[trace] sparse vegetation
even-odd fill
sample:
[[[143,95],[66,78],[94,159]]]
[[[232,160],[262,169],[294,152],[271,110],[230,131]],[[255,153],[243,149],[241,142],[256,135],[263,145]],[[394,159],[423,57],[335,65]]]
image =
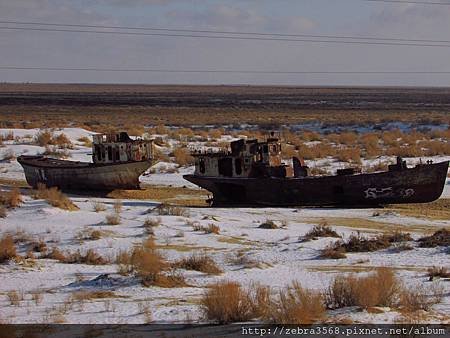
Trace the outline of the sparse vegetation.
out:
[[[6,192],[1,192],[0,195],[0,204],[9,208],[15,208],[20,206],[23,202],[22,196],[19,189],[17,188],[12,188],[10,191]]]
[[[198,223],[193,223],[192,225],[193,231],[202,231],[206,234],[220,234],[220,227],[212,223],[208,224],[208,226],[203,226]]]
[[[73,211],[80,209],[65,195],[55,187],[47,188],[44,184],[38,183],[37,190],[34,191],[33,197],[36,199],[44,199],[50,204],[55,207],[66,210]]]
[[[270,220],[266,220],[265,222],[261,223],[258,227],[262,229],[277,229],[279,228],[274,221]]]
[[[427,247],[446,246],[450,246],[450,230],[446,229],[447,228],[443,228],[432,234],[433,235],[423,237],[418,239],[419,245],[421,247]]]
[[[4,235],[0,240],[0,263],[3,263],[15,258],[16,258],[17,254],[15,243],[14,239],[12,235]]]
[[[318,238],[319,237],[331,237],[338,238],[342,237],[335,232],[328,224],[326,221],[323,222],[315,226],[303,236],[303,240],[313,240]]]
[[[391,306],[395,305],[402,290],[401,283],[395,275],[392,269],[386,268],[378,268],[376,272],[365,277],[356,277],[352,275],[337,276],[324,294],[326,307],[332,309],[351,306],[359,306],[366,309],[370,307],[379,306]]]
[[[121,222],[121,218],[120,214],[113,212],[115,213],[107,214],[105,217],[105,224],[110,225],[119,225]]]
[[[175,158],[175,162],[181,166],[185,166],[192,165],[194,162],[194,158],[190,155],[190,151],[186,148],[178,148],[173,151],[173,155]]]
[[[94,211],[97,212],[107,211],[105,210],[107,209],[105,204],[97,201],[93,201],[95,202],[92,202],[92,206]]]
[[[215,262],[212,258],[205,253],[201,254],[195,254],[195,253],[190,256],[182,259],[174,263],[174,267],[181,268],[188,270],[193,270],[203,272],[209,274],[218,274],[222,273],[222,271]]]
[[[323,297],[321,293],[316,291],[304,289],[298,282],[294,282],[289,286],[279,292],[278,299],[270,301],[270,306],[268,310],[268,318],[271,323],[282,324],[312,324],[324,318],[325,316],[325,307],[323,301]]]
[[[131,255],[122,253],[118,259],[123,267],[118,267],[125,272],[127,272],[123,269],[128,268],[128,271],[134,271],[141,281],[144,286],[177,287],[187,286],[183,276],[175,271],[158,251],[153,237],[149,237],[139,246],[134,247]]]
[[[225,324],[235,322],[244,322],[252,319],[254,315],[252,298],[250,292],[242,288],[241,285],[235,282],[226,281],[210,285],[207,291],[202,298],[200,303],[203,311],[207,319],[214,321],[220,324]]]
[[[185,217],[189,217],[189,213],[188,210],[182,207],[172,205],[165,203],[161,203],[154,209],[158,215],[163,215],[180,216]]]
[[[445,278],[450,278],[450,272],[447,268],[442,266],[440,267],[432,266],[434,267],[428,268],[427,272],[430,279],[431,280],[436,277]]]

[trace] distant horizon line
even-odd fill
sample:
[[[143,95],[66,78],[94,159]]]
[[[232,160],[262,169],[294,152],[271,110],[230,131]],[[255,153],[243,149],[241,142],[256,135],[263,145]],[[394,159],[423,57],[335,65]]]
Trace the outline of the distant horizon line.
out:
[[[291,88],[406,88],[410,89],[417,88],[417,89],[424,88],[439,88],[446,89],[450,88],[450,85],[445,86],[439,85],[353,85],[349,84],[337,85],[312,85],[278,84],[248,84],[244,83],[228,84],[207,84],[209,83],[201,84],[180,84],[174,83],[170,84],[158,83],[135,83],[131,82],[129,83],[125,82],[121,83],[113,82],[115,83],[101,82],[43,82],[3,81],[5,82],[0,81],[0,86],[5,85],[71,85],[94,86],[151,86],[155,87],[159,86],[174,87],[268,87]]]

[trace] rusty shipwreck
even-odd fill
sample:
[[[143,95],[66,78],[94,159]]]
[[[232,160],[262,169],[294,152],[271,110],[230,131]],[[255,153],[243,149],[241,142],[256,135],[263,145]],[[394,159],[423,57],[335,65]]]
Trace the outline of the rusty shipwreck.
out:
[[[337,170],[337,175],[327,176],[310,176],[308,167],[295,156],[292,160],[292,166],[281,162],[281,143],[278,138],[272,137],[263,142],[241,139],[230,143],[230,148],[217,151],[195,151],[191,154],[195,157],[195,174],[182,176],[187,180],[211,192],[213,196],[210,202],[214,206],[365,206],[402,203],[421,203],[430,202],[440,197],[445,184],[449,162],[419,164],[409,169],[401,158],[397,158],[397,163],[390,165],[386,172],[362,173],[352,168]]]
[[[132,140],[125,131],[117,134],[99,134],[93,135],[92,152],[92,162],[78,162],[51,158],[40,155],[36,156],[19,156],[17,160],[23,167],[28,184],[35,188],[40,182],[48,187],[57,187],[63,190],[101,190],[105,191],[117,189],[139,189],[139,176],[145,172],[153,163],[153,140]]]

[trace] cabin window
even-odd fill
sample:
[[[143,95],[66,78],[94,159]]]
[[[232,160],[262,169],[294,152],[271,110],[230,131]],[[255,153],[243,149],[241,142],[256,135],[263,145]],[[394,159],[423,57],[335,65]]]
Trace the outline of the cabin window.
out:
[[[202,157],[199,161],[199,167],[200,173],[204,174],[206,170],[205,166],[205,162],[203,158]]]
[[[235,161],[235,169],[236,175],[241,175],[242,173],[242,160],[240,158],[236,158]]]
[[[113,156],[112,147],[110,146],[108,146],[108,160],[111,161],[113,160]]]
[[[263,151],[264,153],[268,153],[268,145],[264,145],[263,147]]]
[[[228,177],[232,177],[233,173],[233,169],[232,164],[233,166],[232,159],[233,158],[221,158],[223,159],[219,159],[218,163],[219,175],[222,175]]]

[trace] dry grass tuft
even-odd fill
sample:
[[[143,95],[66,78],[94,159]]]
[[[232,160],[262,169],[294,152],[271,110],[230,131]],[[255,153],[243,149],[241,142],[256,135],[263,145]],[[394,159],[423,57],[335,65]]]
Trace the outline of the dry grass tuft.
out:
[[[201,299],[201,305],[206,318],[215,322],[222,324],[237,322],[245,322],[253,319],[257,319],[273,323],[290,324],[311,324],[325,317],[325,308],[323,304],[322,296],[320,293],[302,288],[299,283],[295,282],[284,290],[281,290],[276,296],[272,296],[270,288],[254,284],[245,289],[238,282],[224,281],[210,285],[208,290]]]
[[[430,278],[431,281],[434,277],[446,278],[450,278],[450,271],[445,267],[438,267],[434,266],[427,269],[428,275]]]
[[[189,150],[186,148],[178,148],[173,151],[173,155],[175,158],[175,162],[181,166],[186,166],[191,165],[194,163],[194,159],[191,155]]]
[[[107,214],[105,217],[105,224],[110,225],[119,225],[121,222],[121,218],[120,214],[113,212],[115,213]]]
[[[150,237],[142,243],[142,245],[134,247],[134,248],[131,254],[122,252],[116,259],[119,264],[119,273],[126,274],[130,273],[134,271],[141,281],[144,286],[158,286],[167,288],[176,287],[182,287],[187,285],[183,276],[172,269],[170,265],[156,249],[156,244],[153,237]]]
[[[162,203],[153,209],[160,215],[169,215],[174,216],[189,217],[189,211],[186,209],[182,207],[171,205],[166,203]]]
[[[0,218],[5,218],[7,216],[7,212],[6,208],[2,205],[0,205]]]
[[[203,272],[209,274],[219,274],[223,272],[218,266],[212,258],[205,253],[199,255],[194,253],[190,256],[182,259],[174,263],[174,267],[189,270],[193,270]]]
[[[318,225],[316,225],[309,231],[304,235],[303,239],[306,240],[314,240],[318,238],[319,237],[331,237],[338,238],[342,237],[335,232],[328,224],[326,220]]]
[[[92,147],[92,143],[91,139],[85,136],[78,138],[77,142],[78,141],[84,144],[82,145],[85,147],[91,148]]]
[[[44,199],[50,204],[55,207],[60,208],[65,210],[74,211],[79,209],[70,199],[55,187],[47,188],[43,183],[38,183],[38,187],[35,191],[33,197],[36,199]]]
[[[72,294],[72,299],[76,301],[82,301],[80,302],[96,299],[114,298],[116,295],[113,291],[103,290],[99,290],[95,291],[79,291]]]
[[[324,249],[322,249],[319,257],[325,259],[343,259],[347,257],[345,249],[343,248],[339,242],[335,242],[337,243],[327,245]]]
[[[100,202],[96,201],[94,201],[93,203],[92,201],[92,206],[94,211],[96,212],[100,212],[105,211],[107,210],[106,205]]]
[[[1,193],[0,198],[0,204],[1,204],[9,208],[14,208],[18,207],[23,203],[22,196],[19,189],[18,188],[14,188],[9,191],[5,193]]]
[[[14,290],[7,292],[7,296],[9,300],[11,305],[17,306],[20,305],[20,301],[24,301],[24,297],[23,293],[18,292]]]
[[[11,235],[4,235],[0,240],[0,263],[6,262],[17,257],[17,253],[15,244],[14,239]]]
[[[375,273],[364,277],[356,277],[353,275],[337,276],[324,294],[325,304],[327,308],[333,309],[351,306],[359,306],[366,309],[370,307],[379,306],[394,306],[402,289],[401,284],[392,269],[386,268],[379,268]]]
[[[446,246],[450,246],[450,230],[444,228],[437,231],[432,235],[423,237],[418,240],[420,248],[421,247],[427,247]]]
[[[253,304],[250,292],[245,290],[236,282],[225,281],[210,285],[207,292],[205,293],[200,302],[202,309],[207,319],[223,324],[235,322],[244,322],[254,318]]]
[[[143,225],[146,228],[150,228],[157,227],[161,225],[162,221],[161,217],[156,217],[158,218],[146,218]]]
[[[123,208],[123,204],[121,200],[115,200],[113,204],[113,208],[115,213],[118,214],[120,214],[121,213]]]
[[[400,301],[399,305],[403,313],[411,313],[416,312],[420,310],[427,311],[431,310],[432,306],[442,301],[443,293],[443,288],[438,284],[434,284],[428,289],[421,285],[417,285],[412,288],[402,290],[400,297]]]
[[[279,299],[271,302],[272,303],[269,309],[269,321],[278,324],[311,324],[317,322],[325,317],[325,308],[323,302],[323,297],[321,293],[305,289],[297,282],[293,282],[292,285],[279,292]]]
[[[275,224],[275,222],[271,220],[266,220],[266,221],[259,225],[258,227],[262,229],[276,229],[280,228]]]
[[[79,250],[77,252],[67,255],[63,261],[64,263],[71,264],[76,264],[99,265],[103,265],[108,264],[108,260],[100,255],[92,249],[88,249],[83,256]]]

